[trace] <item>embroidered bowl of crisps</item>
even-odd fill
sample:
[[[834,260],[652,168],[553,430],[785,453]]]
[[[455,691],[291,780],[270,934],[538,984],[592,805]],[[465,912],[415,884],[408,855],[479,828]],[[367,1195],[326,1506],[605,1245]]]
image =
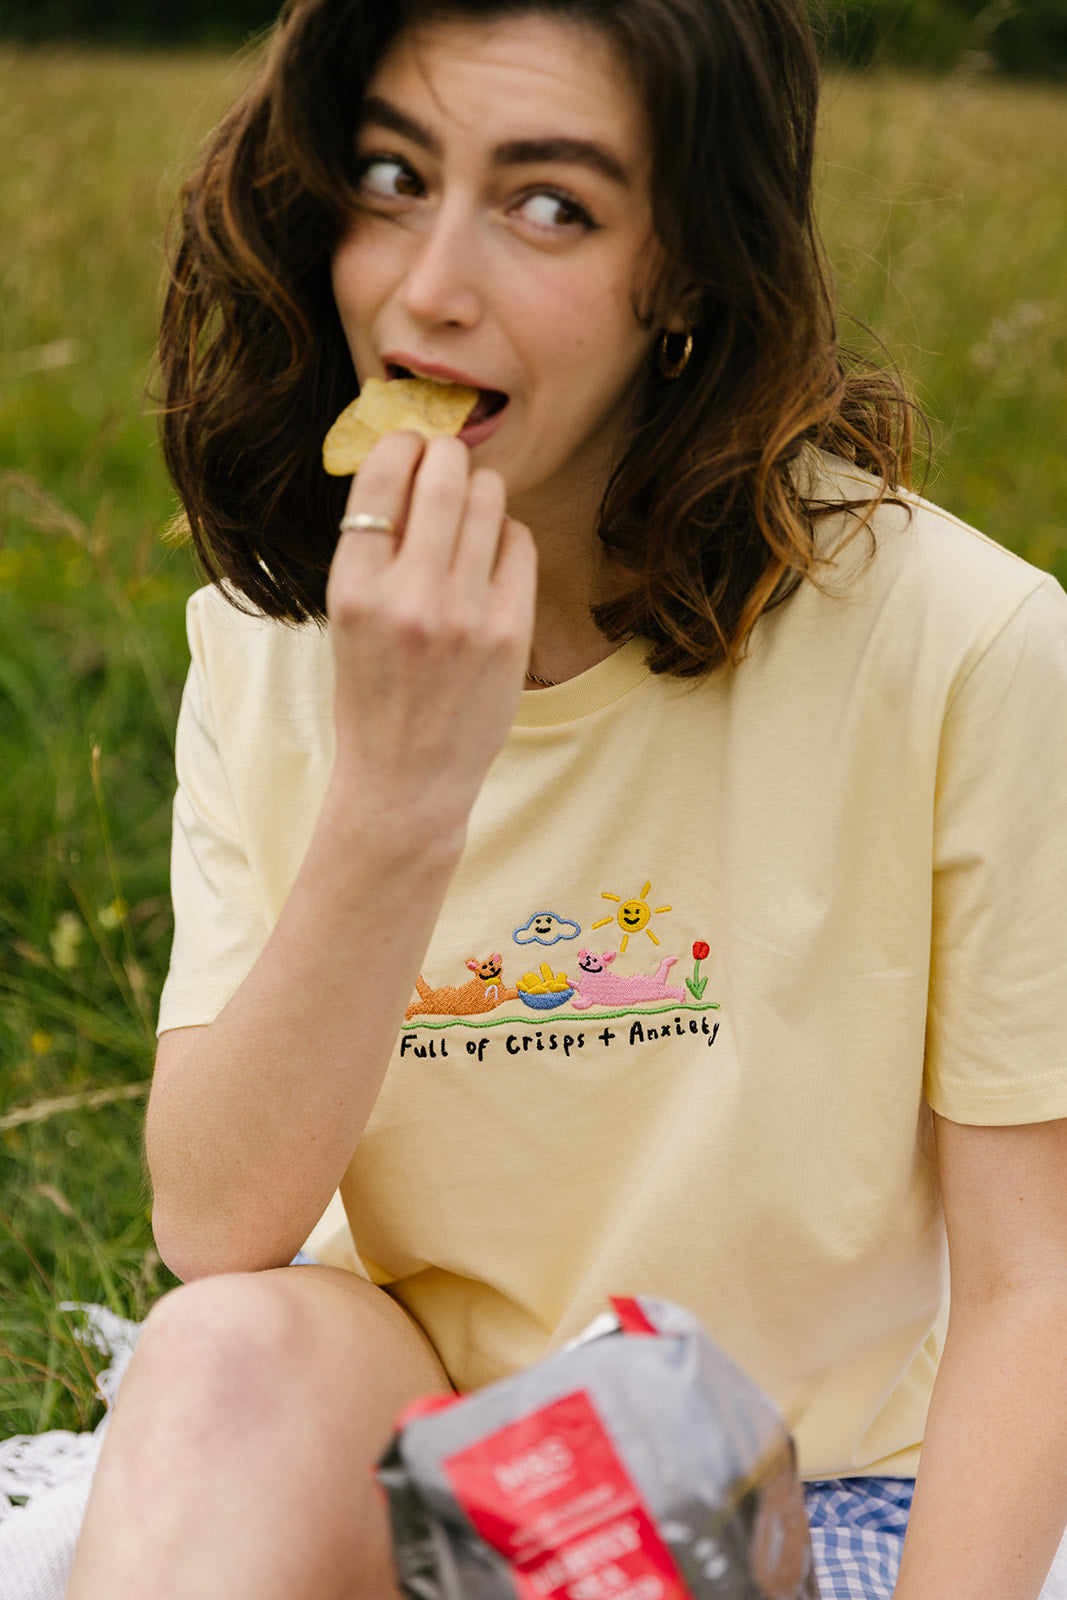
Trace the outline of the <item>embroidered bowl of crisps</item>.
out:
[[[554,973],[549,963],[542,961],[539,972],[528,971],[517,983],[518,994],[523,1003],[532,1009],[548,1010],[557,1008],[565,1003],[576,991],[564,972]]]

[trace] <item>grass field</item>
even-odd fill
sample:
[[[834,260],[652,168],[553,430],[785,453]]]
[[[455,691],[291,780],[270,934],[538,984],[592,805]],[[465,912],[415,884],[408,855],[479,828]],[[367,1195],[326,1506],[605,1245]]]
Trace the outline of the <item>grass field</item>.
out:
[[[150,1066],[154,1008],[168,952],[167,866],[172,730],[184,667],[182,601],[196,580],[186,553],[165,546],[159,535],[174,510],[145,397],[163,261],[162,230],[185,161],[249,67],[208,56],[124,56],[0,51],[0,611],[0,1435],[95,1421],[91,1366],[56,1301],[91,1298],[138,1317],[169,1280],[152,1249],[139,1151],[144,1086]],[[928,493],[1066,581],[1067,223],[1060,152],[1067,146],[1067,95],[992,83],[962,71],[943,82],[837,79],[828,86],[821,188],[827,242],[845,307],[877,330],[932,416],[936,446]],[[844,325],[847,340],[865,349],[866,334]]]

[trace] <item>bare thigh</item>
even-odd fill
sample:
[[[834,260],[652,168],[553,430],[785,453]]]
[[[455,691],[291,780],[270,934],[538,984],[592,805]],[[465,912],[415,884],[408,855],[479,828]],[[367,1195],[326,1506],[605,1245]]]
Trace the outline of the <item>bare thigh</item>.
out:
[[[394,1593],[384,1504],[372,1473],[399,1410],[417,1394],[448,1391],[448,1380],[424,1334],[401,1308],[380,1290],[346,1272],[311,1266],[205,1279],[175,1290],[153,1309],[124,1382],[103,1449],[67,1600],[223,1600],[385,1600]]]

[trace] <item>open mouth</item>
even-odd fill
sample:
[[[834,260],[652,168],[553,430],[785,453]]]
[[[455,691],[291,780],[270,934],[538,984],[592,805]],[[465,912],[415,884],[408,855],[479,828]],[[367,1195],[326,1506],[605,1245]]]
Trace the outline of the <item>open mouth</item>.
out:
[[[486,421],[501,412],[508,403],[509,396],[503,392],[486,388],[478,388],[479,398],[464,423],[464,429]],[[414,371],[396,363],[387,363],[385,369],[386,380],[415,378],[449,387],[449,380]]]

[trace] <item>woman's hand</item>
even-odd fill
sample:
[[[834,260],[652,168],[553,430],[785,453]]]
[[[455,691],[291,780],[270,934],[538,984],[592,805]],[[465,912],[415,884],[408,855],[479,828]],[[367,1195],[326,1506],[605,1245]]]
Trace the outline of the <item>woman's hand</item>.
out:
[[[530,651],[536,587],[536,551],[529,531],[506,514],[504,481],[495,471],[471,467],[468,449],[452,437],[425,441],[410,432],[383,437],[354,479],[346,510],[389,518],[397,532],[359,531],[342,534],[331,569],[326,598],[336,665],[335,709],[337,745],[332,804],[357,794],[366,822],[387,822],[391,838],[402,838],[426,828],[462,837],[467,817],[489,765],[511,727]]]
[[[425,441],[406,432],[380,440],[353,484],[348,511],[390,518],[398,535],[359,531],[341,536],[326,594],[336,669],[337,756],[327,796],[295,882],[257,964],[212,1024],[162,1039],[146,1134],[154,1185],[157,1240],[163,1258],[183,1277],[275,1266],[289,1261],[321,1213],[346,1168],[373,1106],[462,844],[467,818],[489,764],[508,734],[528,660],[536,583],[535,547],[528,531],[506,516],[503,481],[493,471],[471,470],[468,450],[453,438]]]

